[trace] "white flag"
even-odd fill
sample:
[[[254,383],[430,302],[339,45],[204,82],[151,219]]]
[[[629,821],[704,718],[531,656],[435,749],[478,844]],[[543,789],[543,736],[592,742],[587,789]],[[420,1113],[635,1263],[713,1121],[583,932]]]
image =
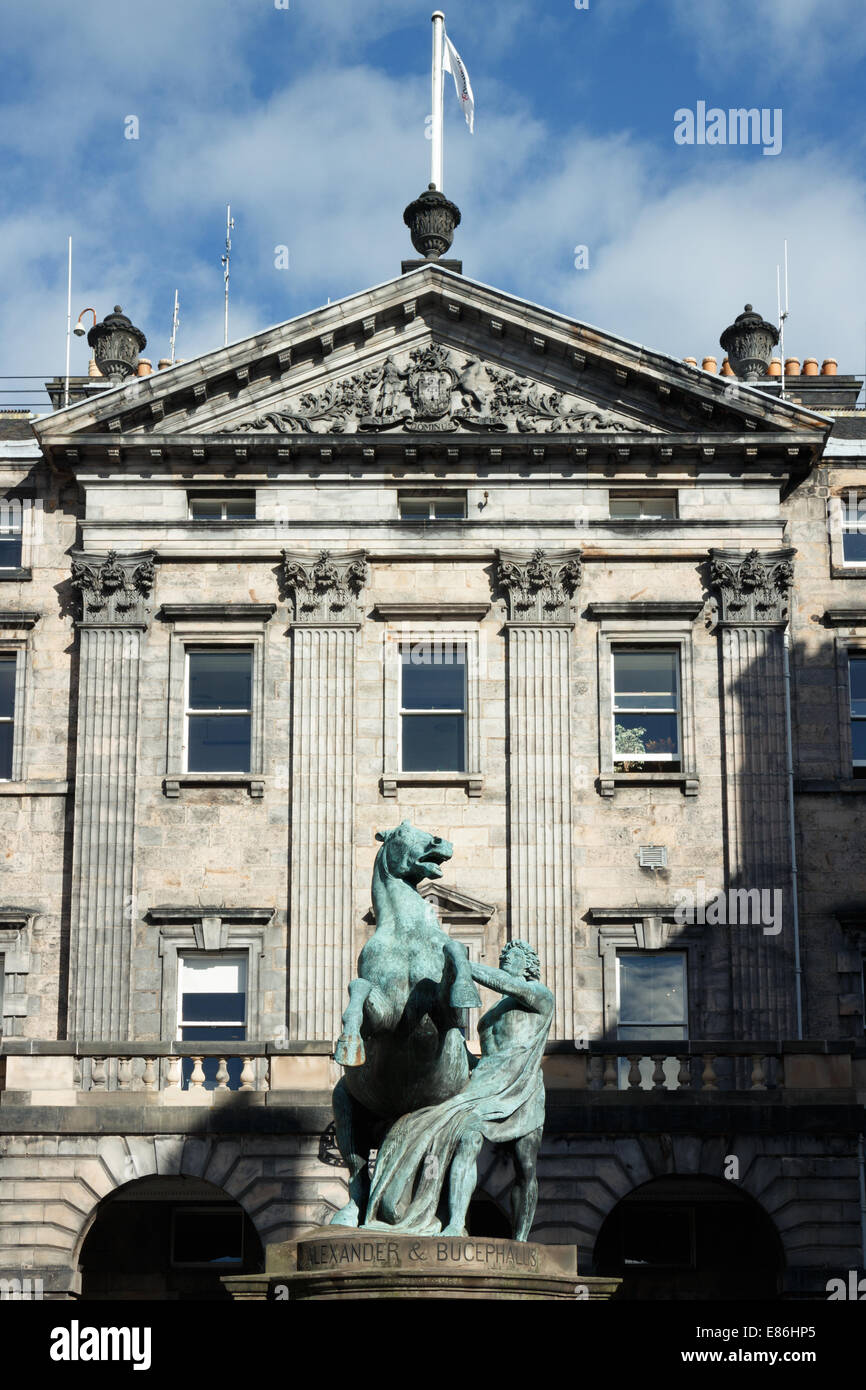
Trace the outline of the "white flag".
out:
[[[474,133],[474,97],[468,73],[459,54],[446,33],[444,37],[443,72],[450,72],[453,77],[458,98],[465,115],[470,132]]]

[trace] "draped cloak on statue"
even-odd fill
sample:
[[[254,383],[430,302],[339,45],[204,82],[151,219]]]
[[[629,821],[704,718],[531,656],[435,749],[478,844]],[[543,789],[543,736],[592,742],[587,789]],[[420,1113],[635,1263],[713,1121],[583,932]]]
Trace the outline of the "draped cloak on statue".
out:
[[[436,1235],[442,1228],[436,1213],[451,1161],[463,1136],[473,1130],[492,1142],[502,1143],[521,1138],[544,1126],[545,1093],[541,1070],[541,1061],[551,1022],[550,1014],[527,1012],[528,1017],[538,1020],[531,1034],[513,1047],[482,1055],[462,1092],[440,1104],[407,1114],[392,1126],[379,1151],[372,1181],[365,1225],[410,1228],[413,1234]]]

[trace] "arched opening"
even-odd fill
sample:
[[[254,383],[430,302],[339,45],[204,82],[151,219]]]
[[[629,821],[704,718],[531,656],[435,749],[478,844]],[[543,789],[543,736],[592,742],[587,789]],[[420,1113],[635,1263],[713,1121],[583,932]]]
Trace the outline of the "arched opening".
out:
[[[255,1227],[240,1205],[219,1188],[198,1178],[178,1177],[149,1177],[125,1185],[104,1199],[84,1240],[79,1260],[83,1300],[216,1300],[229,1298],[221,1282],[221,1275],[262,1271],[263,1249]]]
[[[474,1238],[511,1239],[512,1233],[511,1222],[494,1200],[482,1191],[477,1191],[468,1208],[466,1226],[469,1236]]]
[[[624,1280],[617,1297],[628,1300],[746,1300],[777,1298],[785,1259],[776,1229],[761,1206],[731,1182],[703,1177],[667,1176],[649,1181],[623,1198],[607,1216],[596,1241],[594,1267],[598,1274],[618,1277]]]

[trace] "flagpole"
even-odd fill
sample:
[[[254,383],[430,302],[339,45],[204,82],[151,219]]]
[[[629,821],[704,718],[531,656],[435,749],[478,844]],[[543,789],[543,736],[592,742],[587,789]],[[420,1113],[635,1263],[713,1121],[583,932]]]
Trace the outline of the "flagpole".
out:
[[[444,174],[443,105],[443,69],[444,27],[445,17],[443,12],[437,11],[432,15],[433,33],[432,93],[432,137],[431,160],[431,183],[438,191],[442,191]]]

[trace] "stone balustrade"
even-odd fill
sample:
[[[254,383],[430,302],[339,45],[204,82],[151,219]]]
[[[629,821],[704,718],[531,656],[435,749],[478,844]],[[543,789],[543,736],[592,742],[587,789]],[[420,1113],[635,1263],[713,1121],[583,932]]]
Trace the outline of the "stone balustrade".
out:
[[[97,1042],[84,1044],[7,1039],[0,1041],[0,1068],[5,1064],[5,1080],[0,1089],[5,1103],[56,1104],[98,1103],[108,1096],[155,1100],[163,1105],[213,1103],[218,1096],[241,1092],[256,1093],[261,1100],[271,1089],[285,1093],[330,1090],[340,1073],[331,1059],[332,1044],[326,1042],[256,1043],[251,1042],[214,1044],[170,1042],[137,1043]]]
[[[569,1089],[586,1092],[639,1092],[644,1100],[648,1092],[664,1093],[666,1099],[685,1092],[690,1095],[734,1092],[759,1096],[774,1092],[833,1091],[865,1084],[854,1061],[854,1042],[774,1041],[736,1041],[634,1040],[576,1043],[570,1048],[562,1043],[550,1044],[543,1064],[548,1091]]]
[[[328,1092],[342,1072],[332,1060],[333,1044],[328,1041],[238,1044],[93,1042],[86,1043],[0,1039],[0,1104],[99,1104],[109,1096],[152,1100],[160,1104],[207,1104],[240,1092],[253,1093],[263,1104],[269,1092],[280,1094]],[[559,1041],[548,1044],[543,1066],[548,1092],[572,1092],[576,1101],[607,1093],[677,1100],[684,1092],[693,1098],[734,1093],[755,1098],[809,1092],[812,1097],[838,1101],[840,1088],[866,1092],[866,1061],[857,1057],[854,1042],[775,1041],[769,1042],[661,1040],[578,1042]]]

